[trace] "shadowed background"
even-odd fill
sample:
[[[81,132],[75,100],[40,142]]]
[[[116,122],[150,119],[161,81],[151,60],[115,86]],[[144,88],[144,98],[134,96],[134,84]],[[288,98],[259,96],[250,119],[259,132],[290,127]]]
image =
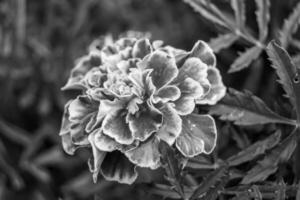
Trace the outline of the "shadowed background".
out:
[[[66,82],[75,59],[87,53],[87,47],[93,40],[101,35],[111,34],[115,38],[129,30],[144,32],[151,34],[152,39],[164,40],[165,44],[184,49],[189,50],[197,40],[201,39],[207,41],[211,38],[217,36],[218,29],[203,19],[188,6],[179,0],[31,0],[0,0],[0,172],[0,199],[7,200],[16,199],[48,200],[61,198],[66,199],[94,199],[94,193],[97,199],[158,199],[158,197],[151,196],[137,184],[132,186],[122,185],[100,179],[99,184],[93,184],[88,170],[87,161],[90,156],[89,150],[80,150],[72,157],[67,155],[63,152],[58,134],[64,105],[70,96],[62,93],[60,89]],[[218,53],[218,67],[222,72],[225,85],[241,89],[248,89],[260,96],[265,100],[271,102],[273,97],[277,94],[273,84],[276,77],[268,72],[272,70],[254,67],[232,75],[227,75],[226,72],[239,51],[243,50],[243,45],[235,44],[229,49]],[[284,1],[272,0],[272,26],[281,26],[283,20],[277,20],[287,16],[296,0]],[[248,19],[249,25],[255,27],[255,21],[250,21],[255,9],[252,1],[247,5]],[[146,181],[151,181],[151,177],[161,176],[161,172],[152,173],[145,171],[142,176]],[[229,9],[226,5],[226,0],[215,1],[220,8]]]

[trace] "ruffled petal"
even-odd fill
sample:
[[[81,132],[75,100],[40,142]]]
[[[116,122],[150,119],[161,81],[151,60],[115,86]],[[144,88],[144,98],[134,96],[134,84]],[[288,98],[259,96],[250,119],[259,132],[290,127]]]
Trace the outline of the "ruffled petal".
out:
[[[108,136],[116,140],[118,143],[123,144],[131,144],[134,140],[134,138],[126,122],[126,118],[124,115],[124,110],[119,110],[107,114],[102,123],[103,132]]]
[[[172,104],[165,104],[164,106],[159,109],[162,112],[163,116],[163,122],[162,126],[157,133],[157,137],[166,142],[171,146],[179,135],[181,131],[182,127],[182,121],[176,110],[170,105]]]
[[[115,152],[108,153],[103,162],[101,166],[101,170],[102,174],[106,180],[112,181],[116,181],[120,183],[128,184],[132,184],[136,179],[138,175],[138,174],[136,170],[136,166],[129,161],[122,153],[118,151],[113,151]]]
[[[156,103],[160,101],[164,103],[168,102],[169,101],[173,101],[177,100],[180,96],[181,93],[179,88],[175,86],[171,85],[169,85],[159,89],[153,97],[154,103]]]
[[[155,169],[159,167],[160,165],[160,154],[158,148],[159,140],[155,137],[153,137],[148,140],[142,143],[136,148],[125,152],[125,154],[131,162],[137,165],[137,166],[151,168],[151,169]]]
[[[101,100],[99,106],[98,110],[97,119],[98,121],[102,121],[106,115],[112,112],[115,112],[122,109],[126,106],[127,102],[127,100],[120,100],[116,99],[112,101],[108,100]]]
[[[202,115],[192,114],[182,118],[182,131],[179,136],[176,140],[176,147],[184,156],[189,157],[193,157],[201,153],[208,154],[212,152],[215,147],[217,138],[217,132],[215,122],[213,118],[209,115]]]
[[[95,184],[97,181],[98,175],[100,171],[101,167],[102,164],[106,155],[106,152],[101,151],[96,147],[95,142],[95,138],[96,132],[94,132],[89,135],[88,139],[90,143],[92,148],[93,158],[92,160],[89,160],[89,164],[90,170],[93,174],[93,180]]]
[[[89,144],[88,139],[88,135],[85,131],[85,125],[87,122],[87,120],[84,120],[82,124],[80,123],[73,123],[70,127],[70,134],[72,142],[77,145],[87,145]]]
[[[92,68],[101,64],[101,56],[98,54],[90,54],[79,59],[74,69],[72,69],[71,74],[66,85],[62,88],[62,90],[77,89],[85,89],[86,87],[83,81],[84,77],[88,71]]]
[[[186,79],[181,82],[178,86],[182,95],[182,96],[194,98],[198,98],[203,96],[204,94],[204,89],[200,84],[199,82],[194,80],[194,79],[187,77]]]
[[[111,152],[118,149],[121,145],[118,143],[112,138],[104,134],[101,128],[97,128],[93,133],[90,134],[94,134],[94,143],[97,148],[102,151],[109,152]]]
[[[153,133],[157,131],[160,127],[162,123],[162,115],[158,110],[153,107],[149,105],[144,105],[140,106],[140,111],[139,111],[135,114],[134,115],[130,114],[128,116],[129,127],[135,139],[142,141],[144,141]]]
[[[76,99],[71,102],[68,109],[69,113],[69,117],[70,121],[76,122],[80,122],[81,121],[85,118],[92,113],[96,112],[98,109],[98,103],[94,101],[93,101],[87,96],[78,96]]]
[[[70,134],[70,130],[71,122],[69,121],[69,117],[68,108],[71,101],[70,101],[65,104],[64,112],[62,122],[59,135],[61,136],[62,140],[62,144],[64,151],[70,155],[73,155],[77,148],[77,147],[73,142]]]
[[[141,59],[145,57],[146,55],[151,53],[152,51],[152,49],[150,41],[147,39],[141,39],[137,41],[134,45],[132,51],[132,56],[136,58],[141,58]]]
[[[198,58],[192,57],[193,58],[188,58],[184,63],[182,67],[180,68],[179,73],[177,77],[174,81],[176,83],[180,83],[186,80],[186,78],[191,78],[196,81],[199,82],[205,91],[206,93],[209,89],[210,85],[207,79],[207,72],[208,66],[204,63]]]
[[[208,68],[208,79],[211,85],[211,89],[210,90],[204,97],[197,99],[196,98],[196,103],[199,104],[205,104],[214,105],[221,99],[225,96],[226,92],[226,88],[223,83],[222,80],[219,70],[217,68],[213,68],[212,67]]]
[[[175,110],[176,110],[179,115],[187,115],[193,112],[193,111],[195,107],[195,102],[194,98],[183,96],[182,95],[179,99],[171,103],[175,104],[174,105]]]
[[[177,75],[178,71],[174,57],[169,56],[167,53],[160,51],[154,51],[148,59],[146,65],[146,69],[153,69],[151,76],[154,86],[158,89],[166,85],[172,81]]]
[[[189,58],[190,57],[195,57],[200,58],[202,62],[203,62],[209,66],[211,67],[215,67],[216,65],[216,59],[215,54],[214,54],[212,49],[208,46],[208,44],[203,41],[198,41],[194,46],[190,52]]]

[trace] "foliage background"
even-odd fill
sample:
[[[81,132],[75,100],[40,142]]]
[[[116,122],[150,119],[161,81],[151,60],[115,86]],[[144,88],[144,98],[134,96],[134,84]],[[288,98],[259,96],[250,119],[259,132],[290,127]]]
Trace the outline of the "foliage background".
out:
[[[73,157],[68,156],[63,152],[58,134],[64,105],[71,94],[64,94],[59,90],[65,83],[76,58],[85,54],[88,46],[95,38],[101,35],[111,34],[115,37],[129,30],[151,33],[152,39],[159,39],[170,45],[184,49],[189,50],[197,40],[201,39],[208,42],[210,38],[216,37],[221,30],[200,16],[181,0],[24,0],[0,0],[0,181],[0,199],[7,200],[27,199],[48,200],[61,198],[66,199],[93,199],[96,192],[96,199],[158,199],[162,197],[150,195],[140,184],[128,186],[102,180],[97,184],[93,184],[86,162],[90,155],[89,151],[81,150]],[[237,43],[217,54],[219,68],[222,74],[225,85],[238,89],[248,89],[267,102],[270,106],[284,115],[290,116],[283,107],[288,105],[282,97],[282,89],[275,83],[276,75],[264,55],[253,63],[251,67],[234,74],[227,74],[230,65],[236,58],[239,51],[243,51],[247,45],[243,43]],[[218,148],[210,158],[214,159],[225,158],[237,152],[243,147],[249,145],[261,137],[265,138],[265,130],[271,127],[256,126],[249,129],[242,129],[228,125],[232,130],[219,129],[219,143]],[[271,19],[270,26],[274,31],[270,33],[270,38],[276,38],[284,18],[288,16],[298,1],[294,0],[271,0]],[[255,9],[255,1],[247,1],[247,24],[257,31],[254,13]],[[146,170],[141,173],[143,181],[163,181],[160,171],[152,172]],[[227,0],[215,0],[216,5],[223,10],[230,10]],[[238,136],[236,130],[243,134]],[[284,105],[280,107],[275,104]]]

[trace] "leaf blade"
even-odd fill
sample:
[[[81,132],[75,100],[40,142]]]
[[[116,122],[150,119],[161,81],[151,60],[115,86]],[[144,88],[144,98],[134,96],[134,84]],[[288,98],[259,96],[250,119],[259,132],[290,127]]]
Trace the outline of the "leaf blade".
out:
[[[292,13],[284,22],[283,26],[280,32],[280,36],[279,38],[281,45],[285,48],[286,48],[290,40],[292,35],[297,29],[299,25],[300,21],[300,1],[296,6]]]
[[[245,4],[244,0],[231,0],[231,6],[233,9],[235,14],[236,26],[237,26],[239,30],[243,30],[243,27],[244,29],[246,19],[245,14]]]
[[[271,41],[267,47],[267,53],[272,64],[271,66],[276,69],[276,72],[279,78],[279,82],[282,86],[287,95],[290,100],[290,101],[296,110],[297,115],[298,125],[300,124],[300,83],[299,79],[300,73],[300,69],[295,66],[286,50],[285,50],[280,46],[273,41]]]
[[[294,151],[297,145],[297,136],[300,133],[294,132],[286,138],[282,143],[273,149],[270,153],[265,156],[263,160],[259,161],[257,165],[255,165],[252,169],[248,171],[246,176],[242,179],[241,183],[244,184],[249,184],[260,181],[263,181],[271,175],[277,171],[278,165],[279,163],[286,162],[290,158]]]
[[[233,33],[229,33],[227,34],[219,35],[218,37],[214,38],[213,38],[209,41],[209,45],[213,50],[213,51],[217,53],[221,50],[225,48],[227,48],[233,44],[238,38],[239,37],[235,34]]]
[[[256,15],[258,25],[259,33],[259,39],[260,41],[264,41],[266,38],[268,34],[268,24],[270,20],[270,1],[268,0],[255,0],[257,7],[257,9],[255,13]]]
[[[241,70],[248,67],[254,60],[258,58],[262,51],[262,48],[259,46],[254,46],[248,49],[239,56],[233,63],[230,67],[228,73],[233,73]]]
[[[246,162],[249,161],[262,154],[266,152],[265,151],[272,148],[277,145],[280,141],[281,133],[280,131],[276,131],[276,132],[265,139],[263,140],[258,141],[245,149],[239,152],[238,154],[234,155],[227,159],[229,166],[235,166]]]
[[[242,93],[234,89],[230,88],[225,96],[219,103],[214,106],[210,108],[209,114],[215,115],[219,116],[221,120],[225,120],[232,121],[237,125],[251,125],[272,123],[293,124],[293,126],[295,122],[291,120],[281,116],[274,112],[269,108],[267,106],[261,99],[249,92]]]

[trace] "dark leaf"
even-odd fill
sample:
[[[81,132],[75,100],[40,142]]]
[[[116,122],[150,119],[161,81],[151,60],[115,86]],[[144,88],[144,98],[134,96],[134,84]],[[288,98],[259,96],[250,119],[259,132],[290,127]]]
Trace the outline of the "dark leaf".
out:
[[[280,140],[281,134],[281,133],[279,130],[265,139],[257,142],[253,144],[245,149],[241,151],[237,154],[227,159],[228,163],[230,166],[234,166],[250,161],[256,157],[260,155],[265,153],[265,151],[272,148],[278,144]]]
[[[240,54],[240,55],[233,63],[230,67],[230,68],[228,72],[231,73],[239,71],[249,66],[254,60],[258,58],[262,51],[262,48],[259,46],[254,46],[248,49],[244,52]]]
[[[231,0],[231,7],[233,8],[235,15],[236,24],[239,30],[242,30],[244,28],[246,19],[245,12],[245,4],[244,0]]]
[[[229,20],[227,16],[223,15],[223,14],[218,8],[208,1],[204,0],[184,0],[185,3],[189,4],[192,8],[206,19],[214,23],[224,27],[228,27],[233,25],[235,23],[230,20]]]
[[[281,83],[285,91],[287,96],[296,110],[298,120],[298,124],[300,124],[300,68],[297,68],[293,63],[289,55],[286,50],[285,50],[273,41],[271,42],[270,42],[267,48],[267,52],[270,59],[272,63],[272,67],[276,69],[277,74],[279,78],[279,83]]]
[[[297,134],[299,134],[299,132],[293,132],[292,134],[287,137],[287,138],[264,157],[263,160],[259,161],[257,165],[255,165],[252,169],[248,171],[246,176],[243,179],[241,183],[244,184],[250,184],[256,182],[263,181],[271,175],[277,171],[278,165],[280,163],[286,162],[290,158],[294,151],[297,145]]]
[[[270,1],[268,0],[255,0],[257,7],[257,9],[255,13],[256,15],[258,25],[259,33],[259,39],[260,41],[264,41],[266,38],[268,34],[268,24],[270,20]]]
[[[288,119],[277,114],[267,107],[267,105],[259,98],[251,93],[247,91],[243,93],[233,89],[229,89],[225,97],[216,105],[211,107],[209,113],[220,116],[220,119],[225,120],[233,121],[237,125],[250,125],[272,123],[295,124],[293,120]]]
[[[217,37],[210,40],[209,45],[213,50],[213,51],[217,53],[218,52],[221,50],[230,46],[238,39],[238,36],[236,34],[232,33],[227,33],[229,34],[220,35]]]
[[[280,32],[280,38],[279,38],[281,45],[285,48],[287,47],[289,42],[290,42],[293,32],[294,34],[297,30],[300,22],[300,1],[295,8],[290,16],[285,20],[282,28]]]
[[[181,171],[182,167],[179,162],[178,158],[177,158],[173,149],[166,143],[162,141],[161,141],[159,145],[159,150],[161,154],[161,161],[166,171],[167,177],[166,176],[167,179],[175,189],[178,194],[182,197],[186,197],[185,196],[182,183]]]
[[[227,174],[227,170],[228,171],[226,166],[223,166],[218,169],[212,172],[206,176],[202,182],[195,190],[190,198],[191,200],[196,199],[201,196],[205,194],[210,188],[215,187],[216,183],[220,181],[222,177],[223,177]]]

